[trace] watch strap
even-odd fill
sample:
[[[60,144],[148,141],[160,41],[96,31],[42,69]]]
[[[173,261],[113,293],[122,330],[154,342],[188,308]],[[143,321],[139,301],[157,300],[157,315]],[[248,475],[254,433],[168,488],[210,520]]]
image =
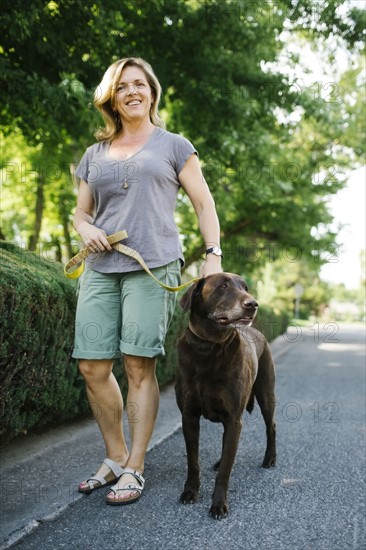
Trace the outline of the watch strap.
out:
[[[218,256],[222,256],[220,257],[223,258],[223,255],[221,249],[218,247],[211,247],[207,249],[206,250],[206,255],[214,253],[212,254],[214,254]],[[219,255],[216,251],[215,253],[215,250],[219,250],[220,251]]]

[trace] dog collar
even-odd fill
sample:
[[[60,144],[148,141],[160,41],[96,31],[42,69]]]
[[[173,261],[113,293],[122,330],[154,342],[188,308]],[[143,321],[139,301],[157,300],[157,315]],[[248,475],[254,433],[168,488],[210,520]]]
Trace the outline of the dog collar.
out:
[[[197,334],[195,330],[193,328],[190,322],[189,321],[189,325],[188,326],[190,330],[194,335],[202,340],[207,341],[206,339]]]
[[[225,339],[221,341],[222,340],[218,341],[219,340],[215,339],[212,340],[206,337],[205,338],[199,335],[193,328],[190,322],[189,321],[188,327],[191,332],[198,338],[203,341],[212,344],[220,344],[220,345],[228,341],[230,337],[230,335]],[[234,330],[233,333],[235,332]]]

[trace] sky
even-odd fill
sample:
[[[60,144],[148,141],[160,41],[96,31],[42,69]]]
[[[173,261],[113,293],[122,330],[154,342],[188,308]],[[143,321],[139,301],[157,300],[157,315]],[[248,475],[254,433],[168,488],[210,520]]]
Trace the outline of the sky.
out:
[[[361,275],[360,256],[360,250],[365,249],[366,245],[365,204],[366,206],[366,166],[352,172],[348,181],[347,186],[331,198],[329,204],[329,209],[334,217],[335,224],[341,223],[345,225],[339,233],[336,243],[339,247],[332,262],[329,262],[322,267],[320,274],[322,280],[337,283],[343,282],[347,288],[351,289],[359,287]]]

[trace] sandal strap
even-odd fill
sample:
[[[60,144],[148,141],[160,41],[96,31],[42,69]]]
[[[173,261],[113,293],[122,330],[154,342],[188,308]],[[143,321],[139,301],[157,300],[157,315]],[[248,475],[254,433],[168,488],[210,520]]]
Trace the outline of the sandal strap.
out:
[[[116,478],[120,477],[124,471],[124,469],[115,462],[109,458],[105,458],[103,461],[112,472]],[[96,482],[98,482],[103,486],[107,484],[107,483],[106,479],[102,476],[94,475],[96,474],[91,474],[91,477],[86,480],[86,482],[90,485],[95,485]]]
[[[101,476],[97,476],[93,474],[93,477],[87,479],[86,482],[86,483],[94,485],[96,483],[94,482],[98,482],[102,485],[104,485],[106,484],[106,480]]]
[[[116,492],[129,490],[138,491],[140,495],[144,488],[145,480],[143,476],[138,472],[130,468],[123,468],[123,472],[118,481],[112,488],[111,486],[110,492],[117,494]],[[136,480],[139,484],[132,482],[128,482],[127,486],[122,487],[118,489],[117,485],[120,481],[123,475],[124,474],[131,474]]]
[[[142,489],[144,488],[145,480],[143,476],[137,471],[130,468],[124,468],[123,471],[122,476],[125,472],[126,473],[133,475],[135,478],[140,484]]]
[[[112,491],[115,494],[122,491],[135,491],[139,493],[141,495],[143,488],[132,482],[133,483],[129,483],[127,487],[117,488],[116,489],[112,488],[110,490],[109,495]]]
[[[123,468],[111,459],[107,458],[106,457],[103,461],[113,473],[115,476],[116,477],[120,477],[124,471]]]

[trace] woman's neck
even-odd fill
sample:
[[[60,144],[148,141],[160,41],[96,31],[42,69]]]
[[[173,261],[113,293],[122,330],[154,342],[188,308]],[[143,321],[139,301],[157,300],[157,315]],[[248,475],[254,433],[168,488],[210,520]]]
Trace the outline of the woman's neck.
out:
[[[121,131],[116,138],[126,139],[127,140],[131,139],[131,140],[142,137],[147,136],[151,134],[155,128],[154,124],[149,120],[142,121],[123,121],[123,126]]]

